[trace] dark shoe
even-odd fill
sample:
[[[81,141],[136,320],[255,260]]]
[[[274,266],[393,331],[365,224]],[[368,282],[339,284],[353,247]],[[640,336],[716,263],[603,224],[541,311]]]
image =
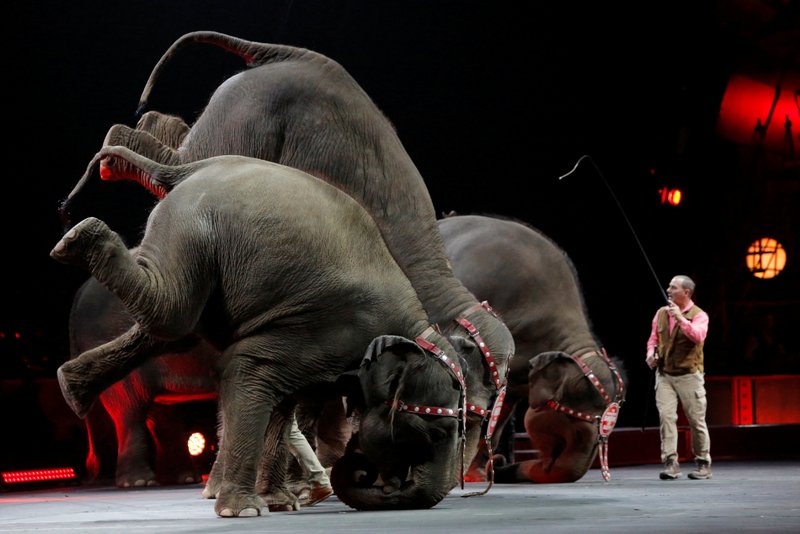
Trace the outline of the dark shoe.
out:
[[[696,469],[689,473],[688,478],[695,480],[703,480],[712,478],[712,475],[709,462],[702,461],[698,461]]]
[[[675,460],[668,460],[665,464],[665,469],[659,474],[660,480],[673,480],[679,478],[681,473],[679,463]]]
[[[299,501],[301,507],[305,507],[312,506],[330,497],[334,492],[330,485],[321,485],[313,484],[307,494],[308,495],[302,495]]]

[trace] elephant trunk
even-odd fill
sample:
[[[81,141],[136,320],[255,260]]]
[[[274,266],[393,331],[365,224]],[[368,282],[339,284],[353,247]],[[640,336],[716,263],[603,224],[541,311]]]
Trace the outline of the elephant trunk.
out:
[[[447,451],[439,451],[433,460],[410,468],[408,477],[402,481],[395,477],[382,477],[361,451],[350,447],[347,453],[334,465],[331,475],[331,481],[337,497],[345,504],[357,510],[387,510],[428,509],[439,503],[451,490],[457,477],[457,466],[461,464],[458,455],[459,449],[454,447]]]

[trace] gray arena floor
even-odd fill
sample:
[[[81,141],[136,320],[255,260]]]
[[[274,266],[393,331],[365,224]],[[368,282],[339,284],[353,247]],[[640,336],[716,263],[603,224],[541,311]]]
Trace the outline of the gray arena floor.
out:
[[[570,484],[536,485],[495,484],[486,495],[464,498],[463,494],[486,489],[485,483],[468,483],[463,491],[459,487],[435,507],[427,510],[364,512],[353,510],[333,497],[313,507],[296,512],[274,513],[257,518],[219,519],[213,511],[213,501],[201,499],[199,486],[123,490],[110,487],[69,486],[31,491],[8,491],[0,494],[0,533],[12,532],[107,533],[152,533],[243,532],[298,533],[366,532],[397,533],[459,532],[549,533],[652,532],[662,533],[743,532],[800,532],[800,461],[715,462],[712,480],[696,481],[683,477],[672,482],[658,479],[659,464],[611,468],[611,481],[604,482],[598,469],[592,469],[578,482]]]

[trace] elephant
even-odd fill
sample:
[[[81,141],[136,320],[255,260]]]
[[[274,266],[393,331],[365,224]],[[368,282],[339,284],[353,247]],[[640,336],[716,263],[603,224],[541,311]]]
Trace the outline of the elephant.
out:
[[[65,399],[76,414],[85,416],[101,392],[152,356],[193,349],[201,338],[219,350],[219,399],[222,425],[219,455],[203,495],[216,498],[215,511],[221,517],[261,516],[265,502],[256,492],[257,484],[269,485],[272,474],[261,457],[278,459],[296,401],[336,382],[343,374],[356,372],[365,394],[359,433],[360,451],[381,475],[383,497],[376,507],[434,507],[452,488],[463,431],[464,380],[458,355],[480,353],[469,336],[446,338],[433,327],[413,287],[389,251],[373,219],[354,199],[327,183],[297,169],[245,156],[218,156],[176,166],[163,165],[121,146],[101,148],[88,167],[119,159],[145,181],[172,180],[178,184],[151,210],[141,242],[134,252],[102,220],[89,216],[70,229],[49,253],[54,260],[86,270],[121,301],[136,323],[120,336],[60,365],[56,374]],[[390,458],[384,454],[389,447],[396,447]],[[423,414],[410,407],[429,407]]]
[[[504,318],[515,339],[516,354],[511,363],[505,400],[494,433],[493,448],[519,402],[528,398],[528,408],[525,414],[525,428],[539,456],[535,459],[494,468],[493,481],[500,483],[528,482],[543,483],[575,482],[587,473],[603,444],[599,437],[598,422],[608,407],[614,402],[617,410],[624,400],[627,378],[621,361],[616,358],[608,359],[602,346],[592,332],[575,267],[565,251],[543,233],[520,221],[496,216],[474,215],[453,215],[439,220],[439,227],[456,276],[479,298],[489,299]],[[488,447],[482,447],[468,471],[468,480],[483,480],[488,476],[484,469],[492,456]],[[590,373],[598,379],[602,392],[592,384]],[[575,410],[571,416],[566,408]]]
[[[179,37],[157,63],[145,85],[137,112],[142,113],[161,73],[177,53],[197,43],[219,47],[243,59],[248,68],[222,82],[187,132],[182,127],[168,128],[176,119],[150,110],[151,124],[133,128],[122,124],[112,125],[103,144],[120,145],[165,164],[182,164],[224,154],[248,156],[300,169],[334,185],[358,201],[374,219],[391,254],[413,286],[430,320],[445,335],[468,332],[481,348],[480,354],[462,354],[469,398],[464,459],[467,465],[478,451],[483,423],[490,412],[490,404],[504,383],[514,351],[514,339],[500,316],[488,305],[484,305],[453,275],[437,225],[434,207],[423,178],[403,146],[392,124],[346,70],[337,62],[311,50],[283,45],[252,42],[217,32],[197,31]],[[359,485],[346,498],[352,507],[372,507],[382,493]],[[107,169],[119,160],[102,162],[100,172],[102,179],[136,178],[136,169]],[[63,214],[91,175],[88,169],[61,206]],[[141,182],[158,196],[165,193],[161,185]],[[463,478],[463,470],[451,481],[454,488]]]
[[[497,303],[516,338],[520,356],[515,357],[505,402],[495,434],[498,438],[518,403],[541,387],[545,394],[533,397],[536,405],[527,411],[529,437],[539,452],[539,458],[518,465],[495,467],[495,481],[549,483],[572,482],[585,475],[597,452],[597,433],[593,426],[546,408],[541,401],[559,380],[570,380],[570,386],[560,388],[561,402],[569,406],[584,405],[587,394],[597,405],[587,412],[598,414],[603,410],[599,396],[583,387],[588,381],[584,379],[572,382],[577,368],[555,350],[579,353],[589,347],[599,350],[600,346],[591,332],[574,266],[566,253],[547,236],[522,221],[492,216],[452,214],[438,221],[454,270],[470,290]],[[117,466],[117,485],[155,483],[154,469],[149,464],[144,421],[155,396],[182,390],[185,383],[194,384],[211,375],[210,366],[202,366],[203,358],[194,359],[192,366],[182,364],[181,355],[166,355],[151,360],[137,369],[136,389],[122,381],[101,395],[102,400],[133,412],[125,417],[126,424],[116,423],[121,457],[134,458]],[[91,278],[76,296],[71,315],[71,340],[84,350],[100,344],[118,330],[124,331],[132,321],[111,310],[113,296]],[[343,456],[350,431],[338,400],[319,404],[300,420],[303,429],[316,435],[319,454],[324,466],[331,466]],[[485,480],[484,466],[491,456],[485,446],[470,466],[468,477],[471,481]],[[608,392],[616,389],[612,376],[595,357],[587,356]],[[181,470],[174,465],[179,458],[186,460],[185,450],[173,458],[172,480],[191,482],[181,476],[193,468],[189,462],[180,462]],[[174,440],[170,436],[154,431],[152,439],[167,449]],[[98,470],[96,447],[91,447],[86,463]],[[622,362],[613,357],[614,366],[625,376]],[[98,430],[88,427],[89,441],[93,443]],[[135,390],[149,392],[149,396],[131,394]],[[531,361],[536,361],[535,372],[528,369]],[[212,383],[205,392],[211,395],[215,390]],[[132,374],[126,381],[135,381]]]

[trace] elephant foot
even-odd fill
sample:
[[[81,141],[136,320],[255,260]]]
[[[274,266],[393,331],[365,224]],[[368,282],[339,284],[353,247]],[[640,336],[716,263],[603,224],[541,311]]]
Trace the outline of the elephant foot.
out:
[[[89,253],[101,239],[105,239],[111,232],[110,228],[102,221],[94,217],[88,217],[68,231],[50,252],[52,258],[62,263],[78,266],[90,271]]]
[[[200,483],[202,480],[202,475],[195,472],[186,472],[178,476],[176,481],[178,485],[179,484],[190,485]]]
[[[219,490],[220,486],[210,477],[207,482],[203,489],[202,493],[202,497],[206,499],[216,499],[219,494]]]
[[[137,478],[132,480],[127,478],[122,479],[116,478],[116,486],[120,488],[131,488],[154,487],[159,486],[159,483],[153,478],[148,479],[142,478]]]
[[[265,502],[261,497],[255,494],[244,494],[238,493],[231,487],[221,491],[217,497],[215,504],[215,511],[219,517],[257,517],[263,515],[268,515],[269,511]]]
[[[210,499],[215,499],[219,494],[222,484],[222,478],[221,473],[223,472],[223,468],[219,458],[219,457],[214,461],[207,480],[202,492],[203,498]]]
[[[289,490],[283,489],[277,489],[261,496],[267,504],[267,505],[270,512],[277,512],[298,511],[300,508],[299,500],[297,496]]]
[[[69,360],[60,366],[57,370],[57,379],[64,398],[66,402],[76,415],[82,419],[86,417],[92,407],[97,399],[97,395],[87,390],[83,379],[86,375],[82,365],[73,360]]]
[[[126,467],[126,461],[119,461],[115,478],[116,486],[120,488],[129,488],[152,487],[159,486],[156,475],[148,466]]]

